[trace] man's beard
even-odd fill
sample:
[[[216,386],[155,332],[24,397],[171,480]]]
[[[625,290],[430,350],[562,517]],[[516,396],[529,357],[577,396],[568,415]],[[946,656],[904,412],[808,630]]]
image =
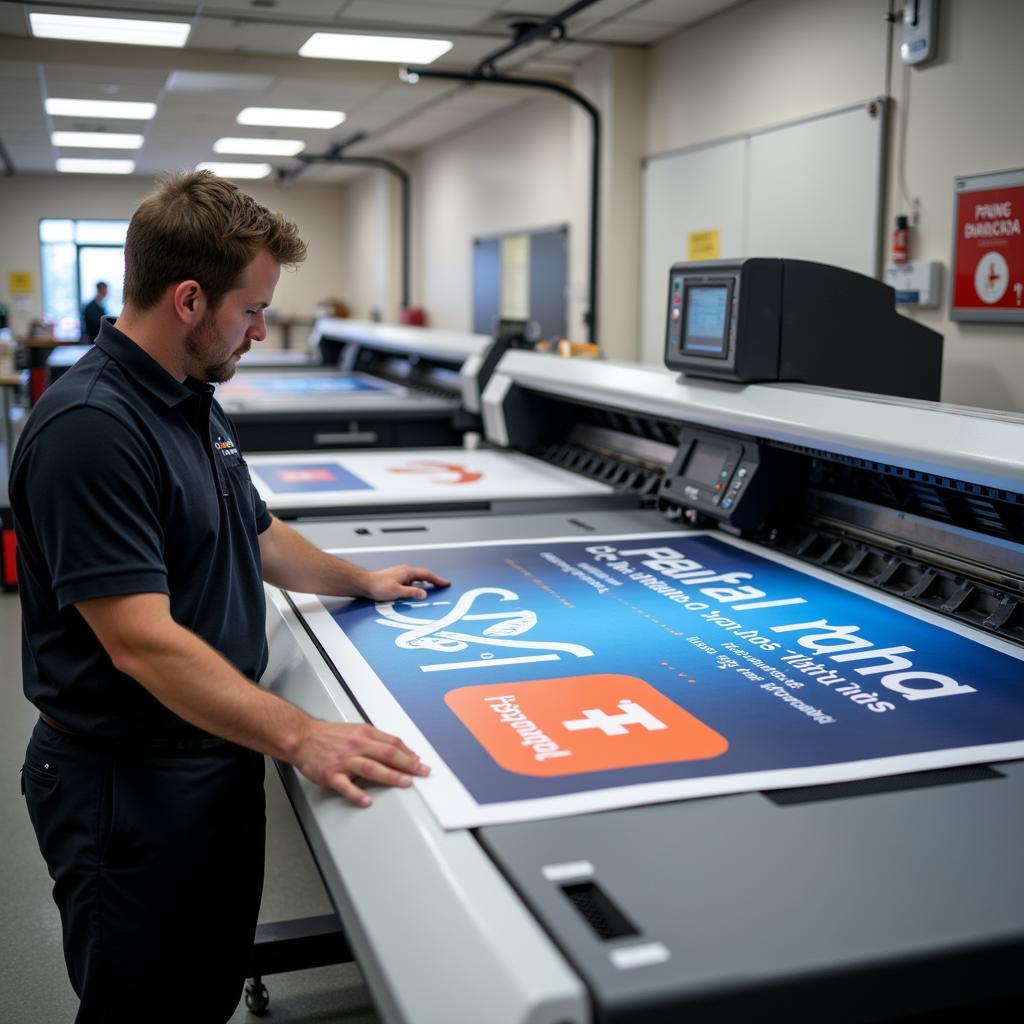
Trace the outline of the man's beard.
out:
[[[193,378],[213,384],[227,381],[234,375],[236,367],[234,353],[221,363],[211,364],[209,360],[209,350],[218,346],[221,340],[214,327],[212,315],[207,311],[197,326],[186,335],[184,343],[185,351],[189,359],[188,373]]]

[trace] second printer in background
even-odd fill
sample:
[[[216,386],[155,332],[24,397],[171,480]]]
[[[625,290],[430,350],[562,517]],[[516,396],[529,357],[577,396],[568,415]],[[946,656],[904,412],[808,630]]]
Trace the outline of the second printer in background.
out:
[[[634,389],[616,389],[617,409],[604,408],[600,388],[593,388],[593,380],[633,379],[626,364],[561,359],[534,353],[502,353],[521,346],[513,324],[501,323],[495,341],[480,355],[470,355],[463,365],[461,421],[484,433],[486,447],[389,448],[385,451],[325,450],[249,454],[247,461],[254,483],[274,515],[295,520],[446,513],[487,514],[546,512],[557,508],[636,507],[654,502],[659,477],[674,455],[679,428],[650,414],[648,377],[671,386],[673,376],[665,370],[648,371]],[[492,431],[478,414],[481,393],[495,363],[500,367],[514,356],[539,369],[546,381],[575,381],[578,386],[567,395],[541,390],[548,396],[516,423],[513,431]],[[398,329],[330,321],[333,332],[346,327],[349,347],[341,351],[343,365],[393,376],[410,372]],[[365,327],[377,328],[379,347],[353,342],[352,335]]]
[[[494,364],[498,342],[488,336],[323,318],[315,324],[309,345],[338,360],[337,366],[290,369],[241,368],[231,380],[217,387],[217,399],[238,428],[242,449],[248,452],[313,450],[327,448],[420,447],[458,444],[464,432],[475,428],[479,420],[464,411],[477,405],[482,373]]]

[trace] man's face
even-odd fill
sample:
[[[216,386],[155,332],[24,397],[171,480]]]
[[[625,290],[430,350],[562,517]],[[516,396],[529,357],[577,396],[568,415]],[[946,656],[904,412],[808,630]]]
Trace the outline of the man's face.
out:
[[[211,383],[225,382],[234,374],[238,361],[254,341],[262,341],[267,335],[263,311],[270,304],[280,273],[280,267],[266,250],[261,250],[243,272],[241,286],[226,293],[216,310],[207,309],[200,321],[185,338],[186,370],[191,377]]]
[[[97,295],[98,299],[102,301],[107,296],[108,292],[108,287],[105,285],[99,285],[97,288]]]

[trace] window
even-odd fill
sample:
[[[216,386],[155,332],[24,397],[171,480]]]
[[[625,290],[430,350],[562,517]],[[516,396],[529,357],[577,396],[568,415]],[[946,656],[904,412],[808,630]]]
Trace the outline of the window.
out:
[[[96,281],[105,281],[109,288],[105,304],[108,315],[117,316],[121,312],[124,263],[124,243],[129,221],[50,219],[40,220],[40,235],[43,307],[44,316],[52,320],[60,333],[73,334],[79,324],[82,306],[94,298]]]

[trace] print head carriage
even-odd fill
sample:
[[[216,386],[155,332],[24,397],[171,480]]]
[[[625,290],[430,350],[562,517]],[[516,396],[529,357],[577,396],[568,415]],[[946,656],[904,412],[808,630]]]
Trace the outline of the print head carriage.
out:
[[[400,631],[394,643],[399,649],[428,651],[448,655],[457,655],[467,651],[475,656],[471,660],[435,661],[419,665],[422,672],[452,671],[502,665],[560,660],[564,657],[586,658],[593,656],[593,651],[583,645],[538,639],[519,639],[539,624],[536,613],[529,609],[502,607],[519,601],[519,594],[503,588],[482,587],[468,590],[453,603],[447,600],[429,600],[410,602],[380,602],[375,606],[379,616],[377,623]]]

